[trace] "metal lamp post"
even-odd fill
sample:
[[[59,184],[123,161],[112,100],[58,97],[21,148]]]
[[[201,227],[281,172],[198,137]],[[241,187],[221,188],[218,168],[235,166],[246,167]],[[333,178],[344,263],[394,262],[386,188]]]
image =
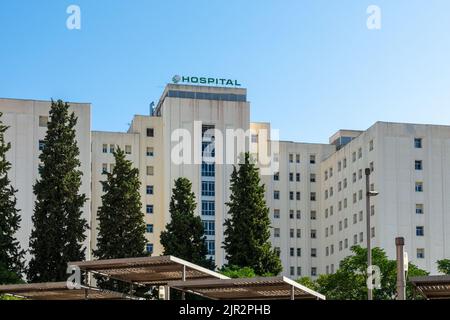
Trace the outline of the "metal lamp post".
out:
[[[370,207],[370,198],[379,194],[378,192],[370,190],[370,179],[371,169],[366,167],[365,171],[366,181],[366,228],[367,250],[367,259],[368,267],[369,269],[372,265],[371,242],[371,227],[370,220],[371,216]],[[372,288],[368,286],[368,300],[373,300],[373,295]]]

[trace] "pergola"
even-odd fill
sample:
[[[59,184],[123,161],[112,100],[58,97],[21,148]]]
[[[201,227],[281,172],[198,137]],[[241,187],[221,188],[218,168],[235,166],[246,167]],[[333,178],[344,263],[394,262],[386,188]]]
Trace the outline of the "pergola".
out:
[[[19,285],[4,285],[0,286],[0,294],[9,295],[34,300],[125,300],[138,299],[131,296],[119,293],[81,285],[79,289],[69,289],[66,282],[54,282],[52,283],[18,284]]]
[[[442,276],[428,276],[414,277],[409,280],[414,287],[414,289],[427,299],[450,299],[450,275],[444,275]]]
[[[216,279],[230,279],[221,274],[191,263],[182,259],[171,256],[156,256],[152,257],[130,258],[92,261],[72,262],[67,263],[70,266],[75,266],[79,267],[81,271],[96,274],[127,283],[139,285],[166,286],[170,281],[183,280]]]
[[[188,281],[178,281],[170,282],[169,286],[174,289],[184,292],[190,292],[214,300],[275,300],[286,299],[295,300],[299,299],[318,300],[326,300],[325,296],[318,293],[286,277],[259,277],[255,278],[223,279],[192,280]]]

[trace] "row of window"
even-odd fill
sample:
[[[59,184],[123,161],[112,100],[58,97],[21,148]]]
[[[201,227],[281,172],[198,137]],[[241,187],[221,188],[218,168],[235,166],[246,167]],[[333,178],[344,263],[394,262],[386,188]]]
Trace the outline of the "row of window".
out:
[[[154,174],[154,167],[152,166],[147,166],[146,169],[146,175],[149,176],[153,176]],[[104,174],[108,172],[108,164],[107,163],[103,163],[102,166],[102,171],[100,171]],[[110,164],[109,166],[110,170],[109,172],[113,172],[115,165],[116,164]]]
[[[289,218],[292,219],[301,219],[301,212],[300,210],[296,210],[296,214],[294,214],[294,210],[289,210]],[[274,219],[280,219],[280,210],[278,209],[274,209],[273,214]],[[310,219],[312,220],[316,220],[317,218],[317,214],[314,210],[310,212]]]
[[[289,156],[289,163],[294,163],[300,164],[301,161],[299,160],[301,159],[300,154],[294,154],[290,153]],[[310,155],[309,158],[309,163],[312,164],[316,164],[316,155]]]
[[[273,196],[274,200],[280,200],[280,192],[279,190],[275,190],[273,194]],[[310,195],[310,201],[316,201],[316,194],[315,192],[311,192]],[[296,192],[295,195],[295,199],[297,200],[301,200],[301,194],[300,192]],[[290,200],[294,200],[294,192],[290,191],[292,192],[289,192],[289,198]]]
[[[294,173],[290,172],[289,175],[289,181],[292,182],[297,181],[295,182],[300,182],[301,180],[301,174],[299,173]],[[276,172],[273,176],[273,180],[276,181],[280,181],[280,176],[279,172]],[[311,183],[315,183],[316,181],[316,174],[310,174],[310,181]],[[295,176],[295,180],[294,178]]]

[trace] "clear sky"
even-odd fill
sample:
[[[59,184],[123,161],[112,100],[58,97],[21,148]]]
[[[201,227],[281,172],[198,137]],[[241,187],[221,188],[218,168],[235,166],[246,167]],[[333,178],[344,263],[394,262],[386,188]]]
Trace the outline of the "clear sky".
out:
[[[237,78],[248,90],[252,121],[272,122],[272,128],[280,128],[280,139],[309,142],[327,142],[329,136],[339,129],[366,129],[378,120],[385,121],[450,124],[450,0],[272,0],[169,0],[0,0],[0,97],[36,99],[60,99],[92,103],[92,126],[94,130],[125,131],[134,114],[147,114],[149,102],[158,100],[165,85],[174,74]],[[373,3],[381,8],[381,30],[370,30],[366,27],[367,7]],[[81,30],[66,29],[67,7],[76,3],[81,9]]]

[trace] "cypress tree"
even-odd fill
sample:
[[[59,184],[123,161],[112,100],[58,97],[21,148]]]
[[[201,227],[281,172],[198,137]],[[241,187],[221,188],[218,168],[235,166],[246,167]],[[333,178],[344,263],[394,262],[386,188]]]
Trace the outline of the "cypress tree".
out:
[[[139,257],[146,256],[145,249],[147,241],[145,236],[146,228],[142,206],[140,192],[139,170],[133,167],[131,161],[127,160],[124,151],[119,148],[114,152],[115,164],[112,172],[105,172],[106,180],[101,182],[103,186],[102,206],[98,209],[97,218],[99,222],[97,242],[97,248],[94,252],[95,256],[100,259],[109,259]],[[125,287],[119,282],[98,277],[98,285],[103,288],[108,289],[122,290]]]
[[[24,270],[24,250],[21,249],[20,245],[15,236],[20,226],[21,218],[19,214],[20,210],[16,209],[16,201],[15,193],[18,191],[12,187],[8,176],[8,172],[11,167],[11,163],[6,158],[6,153],[11,149],[11,144],[5,142],[4,134],[8,128],[0,119],[0,284],[4,284],[17,283],[21,282],[22,274]],[[0,112],[0,117],[3,115]]]
[[[86,237],[87,221],[82,218],[82,208],[87,199],[85,194],[79,194],[82,174],[80,170],[79,151],[76,140],[76,127],[77,119],[73,112],[69,113],[69,105],[60,100],[56,102],[52,101],[47,131],[42,152],[40,156],[39,172],[40,176],[34,186],[34,193],[36,197],[34,212],[32,219],[34,225],[30,240],[30,251],[32,258],[29,264],[28,275],[29,282],[40,282],[63,281],[67,279],[67,262],[85,260],[85,249],[82,244]]]
[[[264,194],[264,186],[260,181],[259,172],[254,163],[251,162],[249,152],[244,155],[245,160],[238,168],[234,167],[231,177],[231,192],[230,200],[227,204],[229,209],[228,214],[231,216],[225,222],[224,240],[223,247],[226,252],[226,257],[229,266],[244,268],[249,267],[253,269],[257,275],[278,275],[282,270],[281,262],[276,252],[271,248],[270,237],[270,228],[269,209],[266,204]]]
[[[164,248],[164,255],[171,255],[188,261],[210,269],[214,269],[214,264],[212,260],[207,258],[207,248],[203,225],[200,217],[195,215],[195,210],[197,206],[195,196],[191,189],[192,185],[188,179],[184,178],[178,178],[173,189],[169,208],[171,217],[171,221],[167,225],[165,231],[161,233],[160,240]]]

